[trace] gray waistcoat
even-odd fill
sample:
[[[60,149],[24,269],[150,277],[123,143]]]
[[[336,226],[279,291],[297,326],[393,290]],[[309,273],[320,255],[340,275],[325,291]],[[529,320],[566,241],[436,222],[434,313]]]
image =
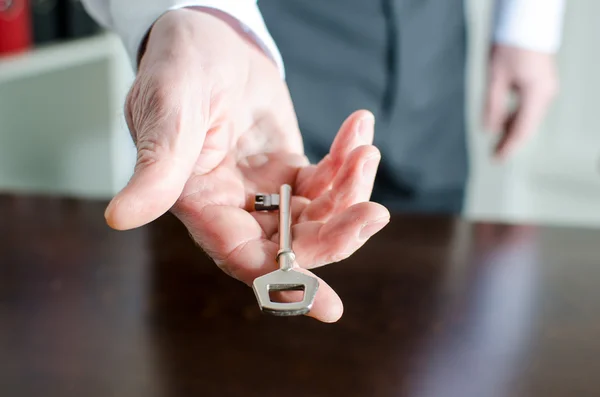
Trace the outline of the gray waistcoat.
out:
[[[375,190],[417,195],[432,192],[464,188],[467,176],[467,160],[465,138],[465,80],[466,38],[463,0],[260,0],[259,4],[268,27],[279,47],[285,62],[287,79],[303,135],[307,156],[316,162],[327,153],[332,140],[343,120],[353,111],[362,108],[370,109],[377,116],[375,142],[383,154]]]

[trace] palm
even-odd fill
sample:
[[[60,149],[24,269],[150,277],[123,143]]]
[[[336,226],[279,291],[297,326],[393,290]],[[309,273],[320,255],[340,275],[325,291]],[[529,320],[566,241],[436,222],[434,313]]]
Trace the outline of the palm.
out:
[[[252,207],[255,193],[276,193],[283,183],[291,184],[294,195],[292,199],[293,221],[293,244],[299,266],[308,269],[343,259],[360,247],[365,241],[359,237],[359,232],[365,223],[389,217],[387,210],[377,204],[368,202],[375,171],[363,173],[364,166],[369,157],[378,157],[378,151],[369,143],[373,136],[360,138],[356,132],[359,120],[366,115],[358,111],[345,123],[332,146],[331,154],[317,165],[309,165],[300,148],[288,143],[300,140],[293,136],[298,130],[291,128],[287,134],[278,129],[253,129],[232,135],[228,149],[209,137],[194,169],[173,211],[185,224],[193,237],[226,273],[248,284],[255,278],[276,269],[277,237],[278,230],[277,213],[255,212]],[[323,310],[329,310],[340,301],[336,294],[323,281],[313,309],[314,315],[323,316]],[[282,142],[274,145],[261,145],[262,150],[243,143],[265,139],[269,142]],[[216,131],[214,136],[221,136],[225,131]]]
[[[277,224],[277,214],[254,212],[253,207],[253,198],[258,193],[277,193],[281,184],[290,184],[293,189],[294,227],[307,221],[299,222],[300,217],[305,211],[314,195],[307,187],[311,170],[305,157],[292,148],[269,147],[257,153],[243,144],[243,141],[256,141],[247,137],[257,134],[252,131],[246,131],[228,148],[223,148],[211,143],[209,138],[204,151],[212,154],[208,156],[200,155],[195,172],[191,175],[177,204],[173,210],[188,226],[194,237],[213,259],[229,274],[241,280],[249,280],[261,274],[251,271],[261,269],[266,265],[275,266],[274,258],[278,248],[276,244]],[[209,162],[218,163],[211,170]],[[264,257],[271,258],[268,264],[264,263]],[[218,130],[215,136],[224,132]],[[201,227],[189,227],[196,224]],[[302,263],[305,267],[311,264]]]

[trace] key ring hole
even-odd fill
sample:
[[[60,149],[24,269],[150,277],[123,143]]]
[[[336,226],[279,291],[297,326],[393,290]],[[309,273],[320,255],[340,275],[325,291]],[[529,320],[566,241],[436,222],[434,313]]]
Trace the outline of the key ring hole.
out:
[[[304,301],[305,285],[293,285],[291,286],[275,286],[273,287],[269,286],[269,298],[271,302],[276,303],[296,303]]]

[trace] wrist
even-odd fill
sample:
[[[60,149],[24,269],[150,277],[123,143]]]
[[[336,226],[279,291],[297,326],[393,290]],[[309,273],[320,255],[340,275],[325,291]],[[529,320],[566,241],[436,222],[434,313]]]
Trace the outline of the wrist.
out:
[[[268,51],[263,47],[258,39],[237,19],[230,14],[215,8],[199,6],[188,7],[188,9],[211,16],[223,22],[228,26],[248,44],[252,47],[262,52],[266,56],[271,58],[275,62],[269,55]]]
[[[149,50],[155,55],[159,51],[163,57],[166,51],[171,56],[175,55],[180,56],[189,52],[190,48],[202,47],[202,51],[207,55],[214,52],[222,54],[224,48],[234,48],[238,52],[250,48],[268,58],[275,66],[279,66],[276,59],[269,53],[253,33],[247,29],[235,18],[229,14],[214,8],[195,6],[166,12],[157,20],[145,36],[140,45],[137,57],[137,63],[140,67],[142,60]],[[158,41],[162,44],[155,45]]]
[[[523,47],[518,45],[495,42],[491,47],[490,54],[492,57],[496,54],[505,54],[512,57],[517,57],[529,59],[530,58],[541,58],[548,59],[554,61],[557,54],[550,52],[544,52]]]
[[[147,34],[144,46],[140,46],[139,65],[141,69],[145,63],[152,63],[156,61],[176,62],[191,62],[193,58],[199,55],[206,60],[213,59],[216,54],[222,58],[224,54],[233,53],[240,53],[246,46],[242,37],[227,20],[227,15],[216,10],[202,11],[187,8],[183,8],[167,12],[158,18]]]

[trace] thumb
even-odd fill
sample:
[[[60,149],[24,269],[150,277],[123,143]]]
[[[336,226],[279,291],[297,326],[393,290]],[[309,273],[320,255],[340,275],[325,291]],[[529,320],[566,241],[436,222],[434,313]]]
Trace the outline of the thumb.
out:
[[[175,203],[181,194],[202,149],[206,133],[206,128],[204,120],[208,119],[201,103],[206,105],[207,101],[190,100],[189,90],[183,83],[177,84],[181,78],[162,79],[151,73],[139,74],[130,92],[126,104],[126,118],[137,148],[137,160],[133,176],[124,189],[117,194],[107,207],[105,214],[108,224],[115,229],[123,230],[141,226],[154,220],[169,210]],[[197,104],[192,108],[191,103]]]

